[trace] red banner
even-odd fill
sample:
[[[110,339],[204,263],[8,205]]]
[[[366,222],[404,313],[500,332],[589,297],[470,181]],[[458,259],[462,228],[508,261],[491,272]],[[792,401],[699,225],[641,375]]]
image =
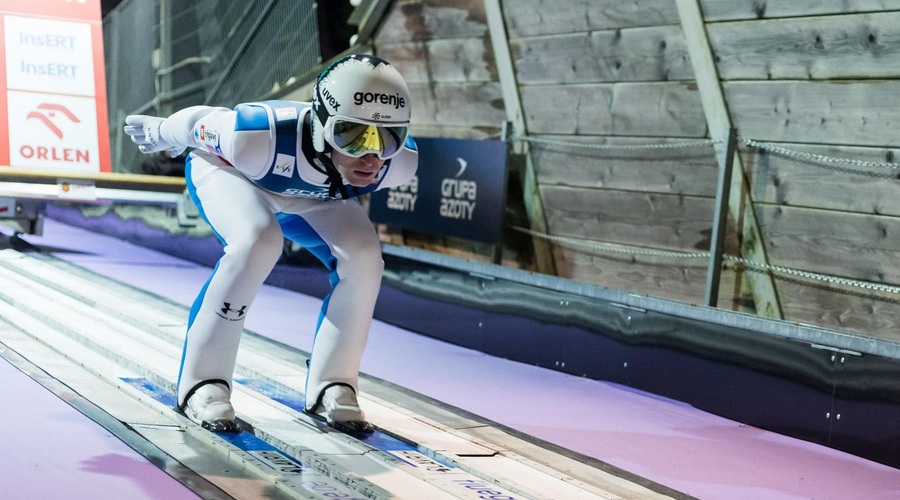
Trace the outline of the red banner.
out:
[[[0,91],[0,139],[0,165],[44,169],[86,171],[111,171],[100,0],[0,0]]]
[[[89,21],[101,21],[101,0],[0,0],[0,11],[21,14],[27,14],[50,18],[56,18]]]

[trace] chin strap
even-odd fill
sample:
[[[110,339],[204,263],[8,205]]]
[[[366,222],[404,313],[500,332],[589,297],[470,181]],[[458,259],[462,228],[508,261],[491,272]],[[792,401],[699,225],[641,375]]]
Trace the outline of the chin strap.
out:
[[[302,140],[302,150],[304,155],[308,161],[316,170],[325,175],[329,186],[329,196],[334,199],[339,192],[342,199],[349,199],[350,197],[344,184],[342,177],[327,154],[333,151],[333,147],[324,140],[325,151],[321,152],[315,150],[312,144],[312,121],[314,118],[311,113],[307,113],[303,121]],[[320,115],[320,123],[324,124],[327,120],[327,111],[324,116]],[[321,113],[322,107],[313,106],[313,111]]]
[[[343,178],[337,170],[332,161],[324,152],[316,152],[316,158],[317,162],[321,168],[321,172],[327,176],[327,180],[329,184],[329,196],[335,198],[339,191],[342,199],[349,199],[350,197],[343,182]]]

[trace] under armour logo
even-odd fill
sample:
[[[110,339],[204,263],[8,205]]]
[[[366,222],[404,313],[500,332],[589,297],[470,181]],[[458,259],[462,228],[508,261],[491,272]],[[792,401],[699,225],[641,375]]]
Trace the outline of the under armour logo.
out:
[[[229,302],[224,302],[223,306],[220,310],[221,312],[219,315],[222,317],[233,321],[242,318],[247,308],[246,304],[238,309],[232,308],[232,304]],[[231,313],[236,313],[236,318],[230,318],[229,315]]]
[[[58,127],[54,121],[58,113],[60,113],[73,123],[80,123],[80,120],[67,108],[58,104],[53,104],[43,103],[37,106],[36,110],[28,113],[27,119],[35,118],[43,123],[60,139],[64,138],[62,130]]]

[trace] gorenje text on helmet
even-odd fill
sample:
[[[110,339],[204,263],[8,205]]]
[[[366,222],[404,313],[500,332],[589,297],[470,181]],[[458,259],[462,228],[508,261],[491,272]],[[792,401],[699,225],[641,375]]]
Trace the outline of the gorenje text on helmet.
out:
[[[406,106],[406,100],[397,93],[393,95],[381,93],[361,92],[356,92],[354,95],[354,102],[356,105],[360,105],[364,103],[378,103],[382,104],[393,105],[395,109],[401,108]]]

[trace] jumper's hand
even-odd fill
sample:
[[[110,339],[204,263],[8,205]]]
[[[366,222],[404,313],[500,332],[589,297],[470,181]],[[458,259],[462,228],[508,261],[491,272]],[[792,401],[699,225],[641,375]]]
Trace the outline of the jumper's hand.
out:
[[[123,130],[139,148],[142,153],[151,153],[161,151],[168,151],[171,157],[176,157],[187,148],[176,144],[172,144],[165,141],[160,137],[160,126],[164,120],[163,118],[146,115],[130,115],[126,117],[126,125]]]

